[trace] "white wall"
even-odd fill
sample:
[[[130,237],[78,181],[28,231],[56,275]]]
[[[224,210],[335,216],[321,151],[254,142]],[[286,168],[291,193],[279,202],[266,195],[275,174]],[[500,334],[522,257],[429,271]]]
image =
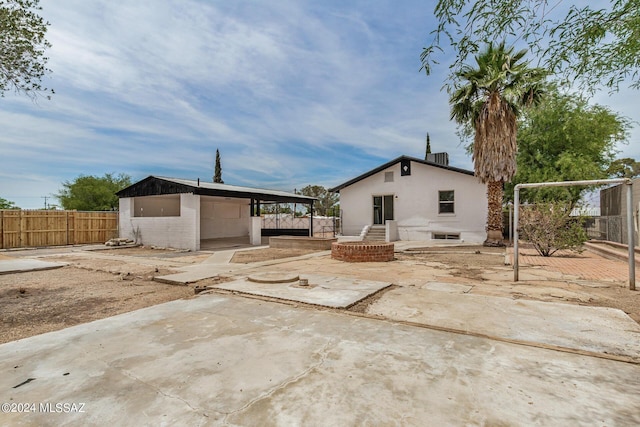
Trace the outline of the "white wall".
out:
[[[150,196],[133,198],[134,202],[133,206],[134,210],[133,217],[155,217],[176,216],[180,216],[180,194],[172,194],[170,195]]]
[[[249,230],[251,225],[249,201],[240,199],[228,201],[207,197],[201,197],[201,214],[200,219],[201,239],[205,239],[229,237],[240,237],[249,235]]]
[[[180,194],[180,216],[166,217],[133,217],[134,198],[121,198],[119,202],[120,237],[135,239],[137,229],[139,232],[138,244],[194,250],[200,250],[200,196],[192,194]]]
[[[373,203],[372,199],[374,195],[394,195],[394,220],[397,222],[399,240],[431,240],[433,233],[460,233],[460,238],[466,242],[481,243],[486,239],[487,200],[486,193],[486,186],[482,184],[473,176],[411,161],[411,175],[402,177],[399,162],[389,168],[340,190],[340,204],[342,212],[343,228],[343,235],[359,235],[363,227],[373,223]],[[455,190],[455,214],[438,214],[438,191]],[[394,182],[385,182],[385,172],[394,172]]]

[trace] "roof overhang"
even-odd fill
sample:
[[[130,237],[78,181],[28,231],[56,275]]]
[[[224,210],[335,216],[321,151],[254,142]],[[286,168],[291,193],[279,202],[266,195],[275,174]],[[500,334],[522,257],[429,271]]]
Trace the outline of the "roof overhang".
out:
[[[310,204],[317,200],[316,198],[281,191],[235,186],[230,185],[172,178],[152,176],[150,176],[125,188],[116,193],[119,198],[151,196],[190,193],[206,196],[213,196],[229,198],[250,199],[254,199],[263,202],[297,203]]]
[[[389,168],[397,163],[399,163],[403,160],[410,160],[408,161],[444,169],[463,174],[474,176],[474,172],[467,170],[449,166],[412,157],[408,156],[401,156],[352,179],[332,188],[328,189],[329,192],[337,193],[342,189],[371,176],[379,172]]]

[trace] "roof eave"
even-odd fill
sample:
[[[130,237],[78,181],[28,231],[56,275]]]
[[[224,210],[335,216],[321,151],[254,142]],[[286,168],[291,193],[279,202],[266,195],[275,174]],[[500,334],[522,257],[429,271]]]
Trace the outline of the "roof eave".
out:
[[[469,171],[464,169],[444,165],[408,156],[403,155],[360,175],[337,186],[328,189],[329,192],[335,193],[339,193],[340,190],[384,170],[405,159],[418,163],[436,167],[448,170],[473,176],[475,175],[473,171]]]

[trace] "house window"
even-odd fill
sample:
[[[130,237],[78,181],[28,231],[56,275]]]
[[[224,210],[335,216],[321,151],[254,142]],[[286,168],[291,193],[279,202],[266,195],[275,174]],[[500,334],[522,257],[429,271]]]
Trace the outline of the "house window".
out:
[[[434,233],[433,235],[433,239],[442,240],[459,240],[460,238],[460,234],[458,233]]]
[[[384,178],[384,182],[394,182],[394,175],[393,171],[389,172],[385,172]]]
[[[454,213],[454,190],[448,190],[446,191],[439,191],[439,214],[450,214]]]

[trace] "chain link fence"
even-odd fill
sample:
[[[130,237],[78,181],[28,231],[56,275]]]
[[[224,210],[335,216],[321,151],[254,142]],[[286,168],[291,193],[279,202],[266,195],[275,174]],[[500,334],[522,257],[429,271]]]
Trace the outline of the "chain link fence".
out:
[[[622,215],[617,216],[600,216],[586,217],[585,225],[585,229],[590,239],[611,241],[612,242],[623,243],[623,226]]]

